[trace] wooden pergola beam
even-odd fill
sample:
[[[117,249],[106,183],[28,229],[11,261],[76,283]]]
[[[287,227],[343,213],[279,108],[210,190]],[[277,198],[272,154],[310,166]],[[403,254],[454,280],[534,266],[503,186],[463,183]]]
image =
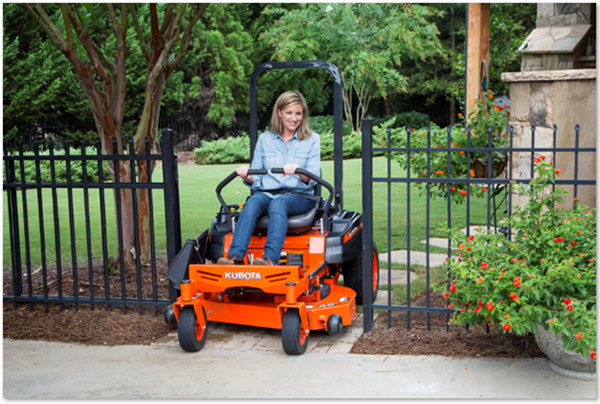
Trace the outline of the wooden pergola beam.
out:
[[[482,61],[485,60],[489,72],[489,53],[490,23],[490,3],[468,3],[468,12],[467,53],[466,80],[466,113],[474,105],[476,100],[482,97],[481,88],[481,69]]]

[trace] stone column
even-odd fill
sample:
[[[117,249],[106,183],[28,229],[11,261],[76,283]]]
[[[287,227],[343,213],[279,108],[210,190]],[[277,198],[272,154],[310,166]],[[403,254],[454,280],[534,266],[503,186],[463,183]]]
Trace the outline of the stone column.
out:
[[[553,126],[557,125],[557,134],[556,147],[575,147],[575,125],[579,124],[581,128],[579,134],[579,147],[596,147],[596,70],[592,69],[576,70],[533,71],[517,73],[502,73],[502,80],[510,83],[511,105],[510,125],[514,126],[513,139],[513,147],[531,147],[531,126],[535,124],[535,147],[554,147]],[[531,153],[514,153],[512,178],[526,179],[531,177]],[[578,179],[596,179],[596,153],[579,153]],[[555,167],[562,170],[561,179],[573,179],[575,172],[575,153],[556,153]],[[578,196],[585,205],[596,208],[596,188],[591,186],[578,186]],[[570,193],[569,197],[565,198],[564,208],[572,207],[573,186],[565,186]],[[522,203],[517,196],[513,194],[513,204]],[[552,153],[536,153],[536,157],[542,154],[551,159]]]

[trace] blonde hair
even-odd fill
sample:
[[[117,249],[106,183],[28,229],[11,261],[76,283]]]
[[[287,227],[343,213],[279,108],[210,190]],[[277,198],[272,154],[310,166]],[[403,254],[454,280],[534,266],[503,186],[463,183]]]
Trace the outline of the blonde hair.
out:
[[[279,96],[273,109],[271,121],[271,130],[279,134],[283,134],[284,128],[282,119],[277,115],[277,110],[283,110],[293,105],[298,104],[302,105],[302,120],[297,130],[297,134],[300,141],[304,140],[310,137],[312,133],[308,124],[308,112],[305,100],[301,93],[297,91],[287,91]]]

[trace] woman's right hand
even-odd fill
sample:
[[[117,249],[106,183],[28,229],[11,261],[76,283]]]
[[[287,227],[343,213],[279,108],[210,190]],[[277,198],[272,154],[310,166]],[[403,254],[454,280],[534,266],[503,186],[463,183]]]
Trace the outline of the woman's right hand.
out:
[[[253,181],[252,176],[250,175],[248,175],[249,168],[246,166],[240,166],[236,168],[236,170],[237,174],[246,182],[251,184]]]

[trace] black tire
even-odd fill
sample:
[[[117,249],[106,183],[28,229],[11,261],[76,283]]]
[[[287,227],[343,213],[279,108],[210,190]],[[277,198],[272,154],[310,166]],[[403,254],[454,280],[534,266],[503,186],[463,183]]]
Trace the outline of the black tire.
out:
[[[164,314],[164,318],[167,324],[170,325],[175,325],[177,322],[172,305],[168,305],[170,306],[165,307]]]
[[[183,350],[190,352],[196,352],[202,349],[206,341],[208,332],[206,328],[202,329],[200,325],[198,324],[196,315],[193,306],[187,306],[182,309],[179,316],[178,333],[179,343]],[[206,326],[207,323],[206,314],[203,307],[204,325]]]
[[[333,314],[328,318],[327,323],[327,330],[329,334],[329,335],[333,336],[341,334],[343,330],[343,322],[342,317],[338,314]]]
[[[347,262],[342,264],[342,272],[344,279],[344,286],[350,287],[352,289],[356,292],[356,304],[361,305],[363,304],[363,276],[362,253],[355,258]],[[374,302],[377,296],[379,284],[379,263],[377,249],[374,241],[372,245],[374,272],[373,273],[374,279],[372,297],[372,302]]]
[[[298,310],[294,309],[288,309],[284,315],[282,325],[282,343],[285,353],[289,355],[302,355],[306,350],[308,344],[309,336],[303,332]]]

